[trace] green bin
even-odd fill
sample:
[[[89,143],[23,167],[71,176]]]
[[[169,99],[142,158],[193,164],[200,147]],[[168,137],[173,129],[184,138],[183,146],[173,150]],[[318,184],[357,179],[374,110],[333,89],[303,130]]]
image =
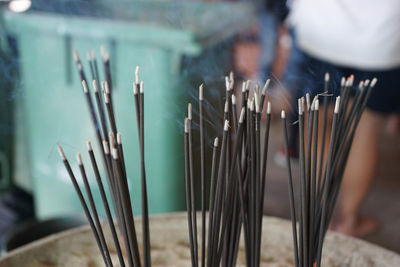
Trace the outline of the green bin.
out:
[[[32,10],[23,14],[5,13],[6,27],[17,39],[20,62],[20,74],[23,93],[18,102],[22,109],[22,115],[18,122],[17,129],[26,129],[26,135],[21,134],[17,142],[25,144],[25,153],[20,153],[16,160],[20,162],[19,167],[24,166],[32,181],[30,190],[34,195],[36,214],[41,218],[81,212],[78,200],[62,163],[56,151],[56,143],[61,144],[74,167],[75,174],[80,177],[75,161],[75,153],[80,150],[86,163],[89,176],[93,177],[86,151],[85,140],[91,140],[98,155],[99,151],[71,51],[75,48],[81,56],[87,76],[90,77],[85,53],[95,47],[98,56],[100,45],[104,45],[110,56],[114,90],[113,99],[118,129],[122,135],[129,183],[134,203],[140,203],[140,174],[138,142],[132,88],[135,66],[140,65],[140,76],[145,84],[145,132],[146,168],[150,213],[160,213],[184,209],[183,154],[182,121],[186,113],[186,104],[191,95],[189,91],[197,92],[196,88],[204,78],[208,89],[217,93],[215,80],[222,81],[219,85],[223,86],[223,76],[231,69],[231,37],[249,26],[253,11],[249,5],[238,3],[209,3],[197,2],[133,1],[129,3],[108,6],[84,7],[89,11],[82,15],[82,8],[70,7],[67,15],[38,10]],[[140,204],[135,204],[134,209],[135,214],[140,214]],[[100,203],[99,192],[94,192],[95,200]]]

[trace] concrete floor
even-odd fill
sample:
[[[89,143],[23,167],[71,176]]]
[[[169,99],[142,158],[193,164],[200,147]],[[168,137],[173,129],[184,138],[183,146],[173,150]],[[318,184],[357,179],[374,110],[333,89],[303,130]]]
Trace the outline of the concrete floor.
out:
[[[362,212],[378,219],[381,224],[379,231],[369,236],[365,237],[365,240],[379,245],[386,248],[400,253],[400,149],[400,135],[383,138],[381,149],[381,164],[374,184],[371,191],[362,207]],[[282,137],[280,119],[274,118],[275,123],[271,124],[271,139],[269,153],[266,195],[264,207],[265,214],[286,218],[290,219],[289,208],[289,200],[287,180],[287,170],[274,163],[273,156],[280,150],[282,142]],[[294,165],[293,174],[297,174],[298,172]],[[297,183],[294,187],[297,188]]]

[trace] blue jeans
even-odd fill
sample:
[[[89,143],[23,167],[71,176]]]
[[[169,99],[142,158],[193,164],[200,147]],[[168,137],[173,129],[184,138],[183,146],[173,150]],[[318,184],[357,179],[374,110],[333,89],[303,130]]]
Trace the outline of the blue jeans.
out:
[[[279,24],[277,16],[271,12],[262,11],[259,17],[260,29],[260,35],[261,55],[259,64],[260,66],[259,72],[260,72],[258,76],[261,81],[265,81],[270,76],[272,65],[274,61],[276,53],[278,32],[278,26]]]

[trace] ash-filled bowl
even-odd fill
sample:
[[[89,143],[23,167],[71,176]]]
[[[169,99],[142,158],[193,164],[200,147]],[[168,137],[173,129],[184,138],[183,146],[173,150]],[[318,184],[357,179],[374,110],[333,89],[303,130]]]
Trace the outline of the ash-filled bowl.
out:
[[[53,235],[12,251],[0,260],[0,267],[11,267],[38,266],[42,267],[65,266],[86,266],[90,267],[105,266],[100,254],[89,226],[84,226]],[[190,258],[189,241],[187,230],[186,212],[162,215],[152,216],[150,220],[152,260],[152,266],[191,266]],[[400,255],[369,243],[335,233],[328,232],[324,246],[322,266],[361,266],[365,267],[380,266],[400,266]],[[263,217],[263,232],[261,252],[261,266],[293,266],[293,252],[291,226],[290,221],[272,217]],[[119,265],[108,225],[104,225],[107,241],[115,266]],[[243,241],[240,246],[237,266],[245,266]],[[139,218],[136,222],[137,234],[140,242],[141,238],[141,222]]]

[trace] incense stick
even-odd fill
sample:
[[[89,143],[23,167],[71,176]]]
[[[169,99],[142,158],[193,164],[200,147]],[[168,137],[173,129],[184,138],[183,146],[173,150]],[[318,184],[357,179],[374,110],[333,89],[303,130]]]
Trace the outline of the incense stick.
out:
[[[191,257],[192,266],[197,266],[196,261],[194,247],[195,249],[194,242],[193,232],[192,211],[191,213],[192,208],[191,199],[192,201],[191,192],[190,169],[189,156],[190,152],[189,151],[189,119],[185,118],[184,124],[185,130],[184,138],[185,164],[185,173],[186,195],[186,202],[187,210],[188,226],[190,243]]]
[[[269,88],[270,83],[270,79],[267,79],[262,90],[260,101],[260,111],[262,114],[264,105],[266,93],[268,88]]]
[[[110,60],[109,54],[105,51],[104,46],[101,46],[101,51],[103,62],[104,72],[106,81],[109,86],[110,94],[110,101],[111,105],[113,103],[112,98],[113,87],[111,75]]]
[[[100,221],[94,201],[85,170],[82,159],[80,153],[79,154],[78,152],[76,156],[82,179],[83,180],[85,189],[89,203],[93,216],[95,226],[99,237],[100,243],[104,252],[105,257],[107,261],[107,266],[113,266],[108,248],[104,237],[104,233],[101,226]]]
[[[290,156],[288,149],[288,144],[287,125],[285,112],[283,109],[281,115],[283,129],[284,143],[284,147],[285,151],[287,168],[288,172],[289,195],[290,205],[290,209],[292,225],[293,242],[294,252],[294,258],[295,266],[298,267],[302,264],[299,260],[299,256],[297,236],[296,215],[294,197],[293,182],[291,169]]]
[[[322,118],[323,116],[322,125],[321,144],[320,154],[319,159],[320,157],[319,164],[317,182],[320,187],[324,160],[325,145],[326,135],[326,124],[327,120],[328,100],[328,96],[324,96],[323,99],[323,113]],[[330,77],[329,73],[325,73],[325,86],[324,91],[328,93],[329,91],[329,85]]]
[[[108,129],[106,121],[106,119],[104,111],[103,102],[99,93],[97,80],[93,80],[92,83],[95,95],[96,102],[98,111],[100,116],[101,127],[103,134],[102,138],[108,140],[107,137]]]
[[[95,175],[96,181],[99,188],[100,193],[105,210],[108,222],[113,239],[114,243],[117,253],[119,261],[121,267],[125,267],[125,263],[122,254],[121,248],[119,242],[118,236],[116,231],[110,208],[107,200],[105,190],[103,185],[98,167],[96,161],[92,146],[91,145],[90,141],[87,141],[87,145],[88,151],[92,165],[93,170]]]
[[[197,224],[196,207],[195,186],[194,174],[193,157],[193,147],[192,126],[192,106],[189,102],[188,107],[189,139],[189,172],[190,176],[191,198],[191,202],[192,208],[191,206],[192,215],[191,213],[192,219],[192,227],[194,242],[194,252],[196,263],[195,267],[196,266],[198,265],[198,250],[197,229]]]
[[[99,235],[88,208],[85,201],[74,174],[66,157],[61,146],[57,145],[59,146],[57,148],[61,158],[68,173],[74,187],[80,201],[83,209],[91,228],[100,251],[106,266],[111,266],[107,257],[100,241]]]
[[[207,257],[207,266],[210,266],[211,258],[212,230],[211,232],[214,213],[215,192],[216,190],[216,171],[217,167],[216,167],[218,143],[218,136],[214,141],[213,145],[212,160],[211,170],[210,181],[210,193],[209,208],[208,237],[207,252],[208,250]]]
[[[300,165],[300,184],[299,188],[300,194],[299,208],[300,212],[300,221],[299,226],[300,224],[299,237],[299,244],[301,244],[299,247],[299,261],[303,266],[307,266],[305,261],[305,257],[304,257],[307,244],[304,236],[305,234],[305,225],[304,221],[305,211],[305,175],[304,142],[304,98],[300,98],[298,102],[299,107],[299,133],[300,147],[299,151]]]
[[[144,266],[149,267],[151,266],[150,236],[149,223],[148,199],[147,188],[147,184],[145,162],[145,152],[144,148],[145,144],[144,121],[144,83],[145,82],[141,81],[140,86],[139,98],[140,116],[140,155],[141,177],[142,215],[143,220],[142,229],[144,252]]]
[[[204,137],[204,130],[203,107],[203,91],[204,87],[202,83],[199,88],[199,109],[200,131],[200,159],[201,169],[200,173],[201,179],[201,207],[202,215],[201,213],[202,218],[201,223],[201,266],[204,267],[205,265],[205,245],[206,227],[205,229],[206,223],[206,195],[205,172],[205,160]]]
[[[330,172],[332,158],[332,154],[334,149],[334,144],[336,129],[336,125],[338,118],[339,108],[340,98],[339,96],[336,100],[332,125],[331,135],[327,161],[326,174],[328,175]],[[328,179],[325,184],[325,191],[324,198],[322,203],[322,207],[321,224],[323,226],[325,222],[326,218],[326,213],[327,199],[328,193],[329,181]],[[322,247],[322,240],[324,236],[323,230],[324,231],[323,227],[320,227],[320,231],[319,236],[317,252],[317,260],[316,258],[317,267],[319,267],[321,263]],[[329,177],[325,178],[329,179]]]

